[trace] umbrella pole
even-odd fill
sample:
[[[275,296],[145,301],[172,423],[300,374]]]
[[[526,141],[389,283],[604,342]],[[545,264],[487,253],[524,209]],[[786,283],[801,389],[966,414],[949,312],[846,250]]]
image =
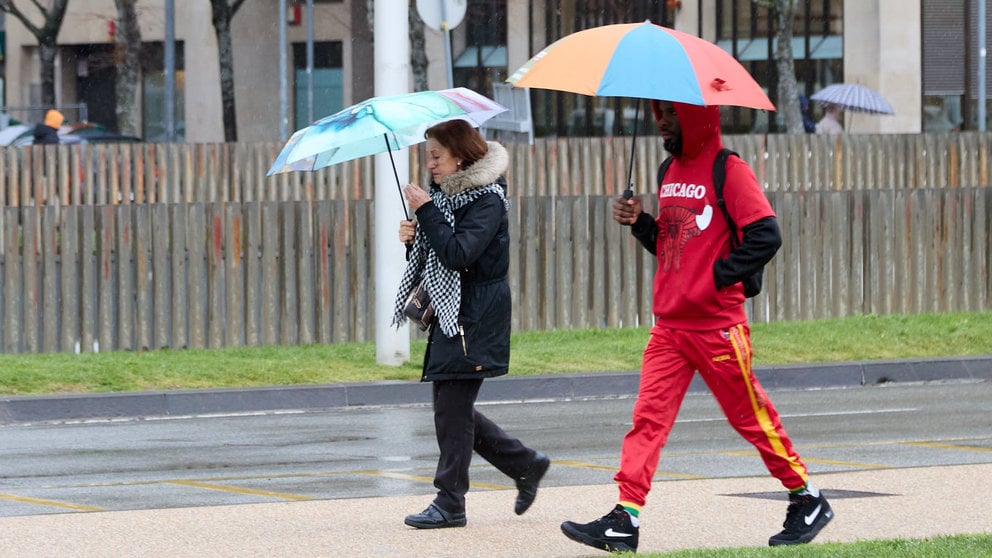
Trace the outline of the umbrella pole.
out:
[[[404,198],[402,190],[391,148],[390,147],[388,139],[388,134],[384,133],[384,139],[386,143],[387,150],[394,174],[394,175],[401,200],[405,217],[407,221],[411,220],[407,209],[407,205]]]
[[[392,152],[388,139],[388,134],[384,133],[384,139],[387,146],[387,150],[393,171],[395,179],[401,200],[401,205],[403,209],[406,221],[411,221],[407,208],[407,205],[403,195],[402,189]],[[411,255],[413,245],[411,241],[405,244],[406,252],[406,258],[408,262]]]
[[[629,161],[629,165],[627,181],[627,188],[623,193],[623,199],[631,199],[633,195],[632,186],[633,188],[632,176],[634,156],[639,120],[639,110],[640,100],[638,99],[635,105],[635,116],[633,133],[631,147],[631,152]],[[621,117],[621,123],[623,120]]]

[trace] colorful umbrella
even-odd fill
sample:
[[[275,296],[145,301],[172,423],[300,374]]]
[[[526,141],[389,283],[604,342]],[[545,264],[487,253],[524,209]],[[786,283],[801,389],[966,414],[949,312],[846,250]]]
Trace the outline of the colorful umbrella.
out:
[[[507,81],[516,86],[564,91],[593,96],[607,96],[667,100],[699,105],[729,105],[771,110],[775,108],[763,90],[742,65],[728,53],[709,41],[646,21],[642,23],[607,25],[573,33],[546,47],[513,73]]]
[[[729,105],[776,110],[760,86],[740,63],[720,47],[703,39],[646,21],[642,23],[605,25],[573,33],[553,43],[535,55],[506,80],[514,86],[556,90],[595,96],[625,97],[674,101],[698,105]],[[639,106],[638,102],[628,172],[628,187],[623,196],[631,198],[634,145],[636,141]]]
[[[842,83],[828,86],[812,95],[809,99],[825,104],[832,104],[839,105],[844,111],[891,115],[896,113],[885,98],[875,91],[865,86],[857,84],[846,84]]]
[[[508,109],[492,100],[466,88],[456,88],[438,91],[427,91],[391,96],[383,96],[371,98],[315,122],[311,125],[294,133],[277,157],[267,175],[290,171],[316,170],[327,166],[378,153],[402,149],[425,141],[424,132],[430,126],[450,119],[463,119],[477,126]]]
[[[452,119],[463,119],[476,126],[509,109],[486,97],[466,88],[455,88],[437,91],[427,91],[391,96],[374,97],[342,110],[294,133],[278,155],[267,175],[292,171],[310,171],[366,156],[388,152],[401,198],[402,191],[392,152],[423,142],[426,129],[435,124]],[[404,214],[410,220],[404,203]]]

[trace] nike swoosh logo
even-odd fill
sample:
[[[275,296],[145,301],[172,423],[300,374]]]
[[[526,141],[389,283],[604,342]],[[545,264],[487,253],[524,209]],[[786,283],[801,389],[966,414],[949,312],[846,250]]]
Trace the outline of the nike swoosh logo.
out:
[[[823,504],[819,504],[813,511],[811,514],[805,516],[804,521],[807,526],[812,525],[813,521],[816,519],[820,512],[822,505]]]
[[[605,536],[610,537],[627,537],[634,536],[629,533],[615,532],[612,528],[608,528],[605,532]]]

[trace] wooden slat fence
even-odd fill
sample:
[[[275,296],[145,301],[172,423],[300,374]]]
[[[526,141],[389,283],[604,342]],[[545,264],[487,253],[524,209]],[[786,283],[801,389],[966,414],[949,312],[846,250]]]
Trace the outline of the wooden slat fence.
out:
[[[263,176],[280,148],[279,144],[97,145],[6,147],[0,153],[0,261],[4,287],[0,292],[0,351],[9,352],[120,350],[373,340],[372,157],[313,172]],[[778,213],[785,238],[783,249],[766,271],[766,292],[748,304],[755,321],[810,319],[852,315],[990,309],[989,133],[943,134],[866,136],[731,136],[725,142],[751,164]],[[628,138],[539,139],[534,145],[512,144],[510,150],[511,235],[519,241],[511,267],[515,330],[640,325],[652,321],[650,301],[654,261],[610,217],[611,198],[626,187],[631,144]],[[646,136],[637,141],[632,184],[636,192],[649,191],[664,152],[657,137]],[[426,174],[412,149],[411,176]]]
[[[0,212],[0,351],[8,353],[225,347],[374,340],[373,206],[370,200],[318,200],[5,207]],[[992,310],[990,276],[992,189],[979,187],[770,191],[784,235],[784,247],[766,271],[765,291],[748,304],[754,321],[801,320],[871,314]],[[512,255],[510,279],[514,294],[513,329],[524,330],[638,325],[651,323],[651,286],[655,262],[610,215],[611,195],[536,195],[512,200],[511,234],[517,245]]]
[[[281,146],[275,143],[235,144],[100,144],[12,147],[0,148],[0,206],[124,205],[150,203],[197,203],[274,201],[371,200],[374,192],[373,158],[368,157],[312,172],[264,176]],[[754,135],[725,137],[725,143],[750,163],[767,191],[844,190],[988,187],[992,133],[964,132],[960,133],[907,135]],[[532,145],[510,143],[511,167],[507,173],[511,196],[617,195],[626,187],[630,153],[630,139],[625,137],[598,138],[541,138]],[[642,136],[636,141],[633,183],[635,192],[652,191],[657,166],[666,155],[657,136]],[[423,182],[427,177],[416,148],[409,151],[411,175]]]

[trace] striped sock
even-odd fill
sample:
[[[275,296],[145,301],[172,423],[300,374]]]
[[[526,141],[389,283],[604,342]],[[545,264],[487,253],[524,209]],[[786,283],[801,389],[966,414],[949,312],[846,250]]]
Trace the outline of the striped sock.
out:
[[[630,515],[631,522],[634,527],[639,527],[639,515],[641,507],[631,502],[626,501],[622,501],[618,504]]]

